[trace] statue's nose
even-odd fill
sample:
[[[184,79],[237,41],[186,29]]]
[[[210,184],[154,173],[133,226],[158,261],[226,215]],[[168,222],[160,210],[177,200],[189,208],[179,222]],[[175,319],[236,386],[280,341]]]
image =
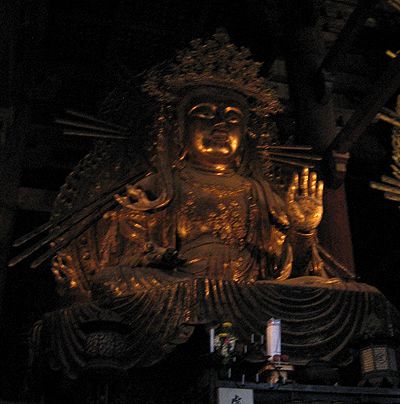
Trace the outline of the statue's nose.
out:
[[[227,123],[224,115],[224,111],[223,108],[218,108],[215,115],[214,120],[214,127],[218,129],[220,129],[226,127]]]
[[[214,124],[214,128],[217,129],[224,129],[226,128],[226,124],[225,120],[224,120],[220,118],[218,118]]]
[[[222,110],[218,110],[215,116],[214,121],[214,128],[218,130],[226,130],[228,129],[228,125],[223,112]]]

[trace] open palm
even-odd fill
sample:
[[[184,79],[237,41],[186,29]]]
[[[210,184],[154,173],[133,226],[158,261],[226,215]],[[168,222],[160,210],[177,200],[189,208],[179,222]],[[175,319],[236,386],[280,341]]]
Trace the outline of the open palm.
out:
[[[287,199],[286,197],[288,215],[291,224],[296,231],[307,233],[311,232],[317,228],[322,218],[323,210],[323,204],[322,200],[323,196],[323,181],[317,181],[317,174],[314,172],[309,173],[308,169],[304,168],[300,176],[296,172],[293,176],[293,178],[287,193]]]

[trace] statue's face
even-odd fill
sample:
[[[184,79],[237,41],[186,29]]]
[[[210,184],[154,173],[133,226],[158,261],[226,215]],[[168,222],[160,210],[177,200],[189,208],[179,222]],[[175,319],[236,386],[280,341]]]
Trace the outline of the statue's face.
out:
[[[218,95],[214,94],[211,96],[206,96],[198,97],[189,104],[186,115],[186,132],[188,147],[188,156],[200,164],[227,164],[232,163],[240,151],[240,147],[246,128],[247,113],[244,105],[228,95]]]

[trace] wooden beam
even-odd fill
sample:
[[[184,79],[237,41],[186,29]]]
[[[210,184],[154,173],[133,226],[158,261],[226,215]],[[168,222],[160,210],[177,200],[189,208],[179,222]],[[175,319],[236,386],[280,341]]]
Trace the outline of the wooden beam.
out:
[[[359,107],[354,113],[340,133],[337,136],[329,148],[330,152],[335,151],[339,153],[347,153],[372,121],[384,106],[388,100],[400,87],[400,57],[390,60],[389,65],[375,85],[373,89],[365,99],[361,103]]]
[[[335,69],[343,58],[343,56],[350,48],[353,42],[363,27],[366,20],[370,15],[372,10],[378,2],[377,0],[361,0],[358,5],[350,16],[346,24],[338,36],[335,42],[325,57],[321,64],[320,69],[331,71]]]

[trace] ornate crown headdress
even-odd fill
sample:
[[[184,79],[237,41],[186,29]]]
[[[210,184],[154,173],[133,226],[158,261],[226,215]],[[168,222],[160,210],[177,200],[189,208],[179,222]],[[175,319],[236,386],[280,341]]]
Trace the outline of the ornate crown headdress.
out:
[[[220,87],[234,90],[244,95],[249,101],[251,111],[263,118],[280,111],[281,107],[275,92],[264,77],[259,76],[259,71],[262,63],[252,61],[250,51],[243,47],[239,48],[230,42],[229,36],[224,32],[217,32],[211,39],[204,41],[197,39],[190,42],[190,47],[179,52],[174,63],[162,68],[158,67],[149,71],[142,90],[156,98],[163,104],[176,101],[184,88],[206,85]]]

